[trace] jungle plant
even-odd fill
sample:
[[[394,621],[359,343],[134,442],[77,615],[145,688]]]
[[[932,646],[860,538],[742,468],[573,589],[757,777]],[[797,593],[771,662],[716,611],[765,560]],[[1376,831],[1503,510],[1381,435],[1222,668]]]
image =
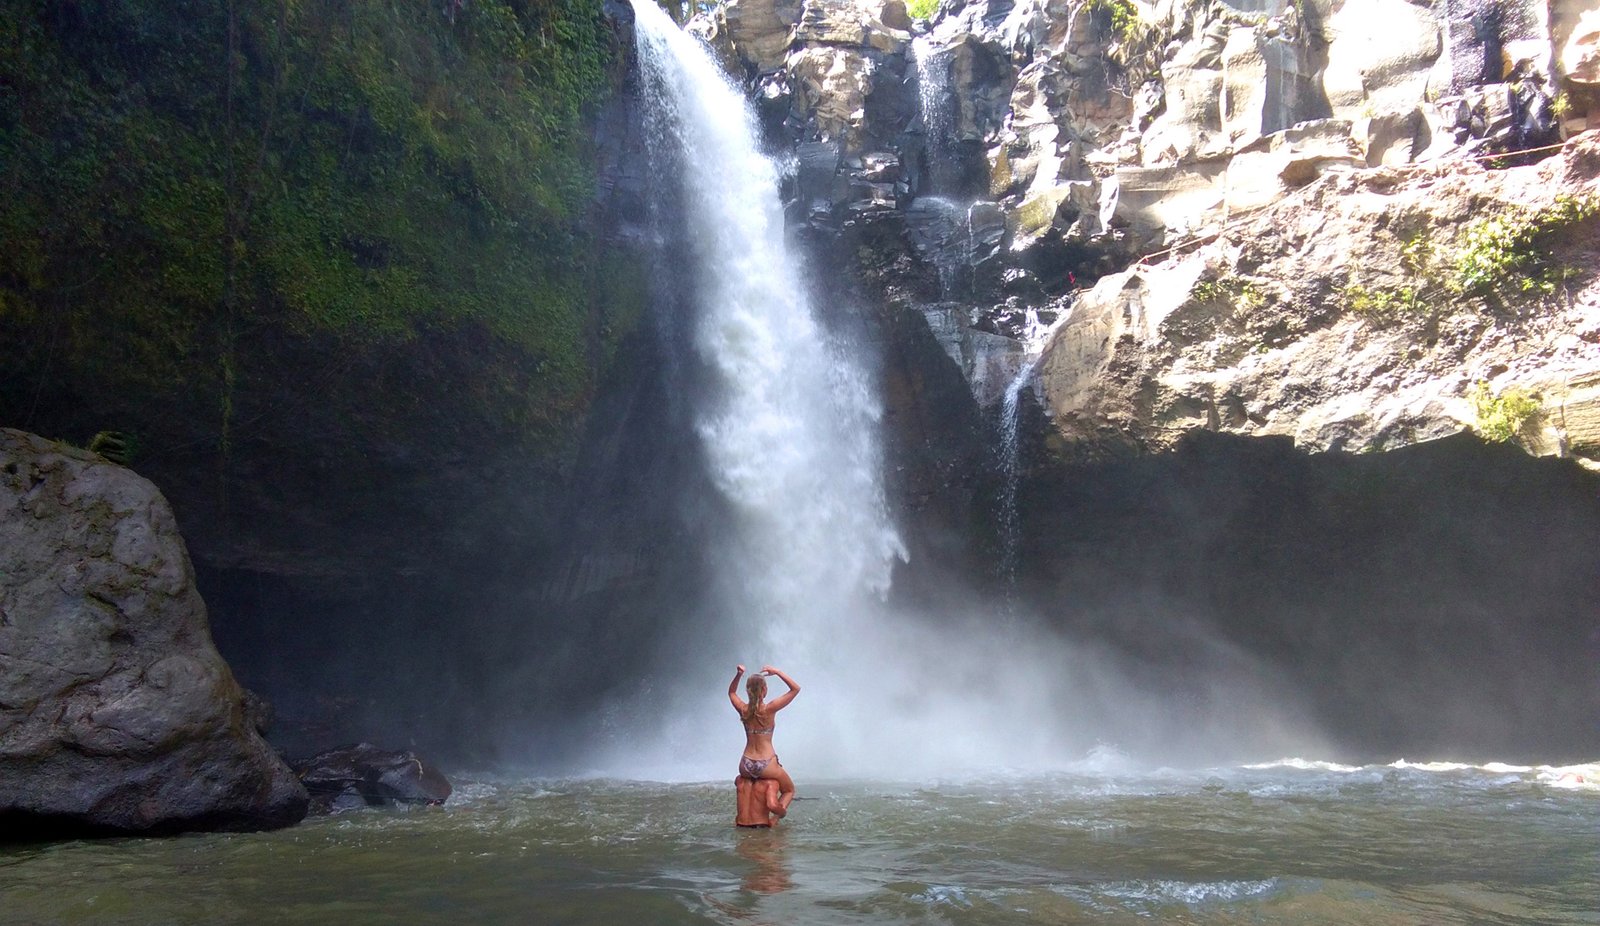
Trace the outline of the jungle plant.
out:
[[[1145,30],[1145,25],[1136,6],[1129,0],[1088,0],[1086,7],[1092,16],[1102,20],[1109,28],[1110,33],[1124,44],[1131,44],[1137,41]]]
[[[907,12],[912,18],[920,20],[930,20],[938,9],[939,0],[907,0],[906,6]]]
[[[1417,314],[1425,305],[1419,300],[1417,288],[1410,286],[1387,287],[1352,284],[1344,288],[1343,295],[1349,310],[1378,325],[1392,324],[1410,315]]]
[[[1453,251],[1452,274],[1448,284],[1455,292],[1502,298],[1510,294],[1552,293],[1572,273],[1571,268],[1558,265],[1553,252],[1554,239],[1564,230],[1600,215],[1600,198],[1562,195],[1548,208],[1542,210],[1510,209],[1480,220],[1467,227]]]
[[[604,250],[592,239],[593,163],[588,117],[613,80],[619,57],[593,0],[520,0],[395,4],[380,0],[308,0],[255,4],[152,0],[83,5],[30,0],[0,6],[0,242],[0,386],[66,394],[54,385],[78,374],[116,394],[182,398],[199,392],[216,415],[203,425],[225,456],[249,392],[262,386],[248,372],[267,344],[314,341],[329,346],[313,375],[336,376],[351,352],[381,352],[428,341],[435,331],[465,332],[538,368],[514,393],[485,392],[484,411],[507,421],[525,408],[578,408],[594,385],[595,360],[609,356],[624,311],[605,301]],[[616,285],[619,297],[635,300],[637,287]],[[132,417],[124,426],[144,432],[147,421]]]
[[[124,466],[128,466],[134,455],[135,441],[131,436],[123,432],[106,430],[98,432],[89,442],[86,449],[103,457],[111,462]]]
[[[1205,279],[1196,284],[1191,293],[1193,300],[1202,303],[1224,303],[1244,312],[1252,312],[1265,306],[1268,300],[1267,295],[1251,281],[1241,276],[1228,275],[1212,279]]]
[[[1537,396],[1515,387],[1511,387],[1497,394],[1493,392],[1487,381],[1479,380],[1475,385],[1470,397],[1474,408],[1477,432],[1488,441],[1505,442],[1513,440],[1521,431],[1525,424],[1539,412],[1541,404]]]

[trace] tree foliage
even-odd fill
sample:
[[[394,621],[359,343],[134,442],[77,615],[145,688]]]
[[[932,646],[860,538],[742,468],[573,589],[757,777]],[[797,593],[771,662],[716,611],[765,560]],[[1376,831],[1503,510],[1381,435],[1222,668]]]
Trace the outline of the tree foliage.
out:
[[[594,284],[599,270],[583,221],[592,186],[583,117],[605,88],[608,51],[598,5],[584,0],[475,0],[442,4],[383,0],[16,0],[0,10],[0,206],[0,354],[12,388],[51,376],[99,377],[140,391],[212,386],[225,427],[237,355],[263,336],[314,337],[370,349],[444,327],[477,327],[537,365],[540,375],[526,401],[559,410],[589,389]]]

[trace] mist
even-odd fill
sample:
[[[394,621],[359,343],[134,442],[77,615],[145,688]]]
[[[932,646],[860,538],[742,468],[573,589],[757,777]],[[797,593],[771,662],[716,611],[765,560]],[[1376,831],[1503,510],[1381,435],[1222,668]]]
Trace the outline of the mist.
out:
[[[199,565],[219,645],[242,679],[280,705],[280,740],[296,753],[354,738],[414,745],[465,765],[542,773],[708,781],[732,777],[743,736],[724,695],[735,664],[782,666],[805,690],[778,719],[777,748],[800,782],[819,777],[916,778],[1113,765],[1193,767],[1297,757],[1346,761],[1406,757],[1551,761],[1592,753],[1592,718],[1600,715],[1595,601],[1600,600],[1600,487],[1575,465],[1461,437],[1374,456],[1307,455],[1283,442],[1200,436],[1159,457],[1072,462],[1050,457],[1042,411],[1025,403],[1016,491],[1015,558],[1000,577],[996,412],[979,408],[930,335],[882,308],[851,303],[828,279],[839,262],[789,240],[776,166],[760,154],[742,96],[707,58],[646,61],[650,200],[639,234],[656,244],[654,330],[630,346],[625,380],[604,386],[570,484],[556,528],[502,546],[453,548],[445,532],[433,572],[355,588]],[[482,511],[524,515],[530,487],[513,476],[482,487]],[[887,324],[922,339],[922,355],[881,351]]]

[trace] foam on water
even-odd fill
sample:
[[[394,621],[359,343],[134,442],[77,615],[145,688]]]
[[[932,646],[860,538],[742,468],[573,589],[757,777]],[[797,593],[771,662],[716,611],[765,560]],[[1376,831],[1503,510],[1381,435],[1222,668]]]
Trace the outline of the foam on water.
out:
[[[1281,768],[1338,772],[1351,772],[1360,771],[1361,767],[1320,760],[1311,760],[1294,757],[1288,757],[1270,762],[1248,764],[1242,767],[1247,769],[1258,770]]]
[[[1211,903],[1228,903],[1251,897],[1258,897],[1279,890],[1279,879],[1254,881],[1185,882],[1168,880],[1123,882],[1100,886],[1100,892],[1104,895],[1122,900],[1133,905],[1144,907],[1180,904],[1193,906]]]
[[[1487,783],[1502,781],[1536,782],[1554,787],[1572,790],[1593,790],[1600,794],[1600,762],[1565,765],[1507,763],[1500,761],[1473,762],[1446,760],[1415,761],[1402,758],[1388,763],[1360,766],[1294,757],[1287,757],[1275,761],[1242,765],[1242,769],[1252,771],[1286,770],[1343,774],[1379,771],[1385,769],[1437,777],[1441,780],[1461,780],[1476,773]]]

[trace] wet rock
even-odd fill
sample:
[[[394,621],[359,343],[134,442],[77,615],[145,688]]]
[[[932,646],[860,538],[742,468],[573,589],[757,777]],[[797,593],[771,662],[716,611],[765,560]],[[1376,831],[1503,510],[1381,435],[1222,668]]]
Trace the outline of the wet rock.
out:
[[[10,429],[0,429],[0,758],[0,834],[57,835],[81,832],[169,832],[187,829],[260,829],[292,824],[304,816],[308,796],[293,775],[256,731],[267,721],[260,703],[252,705],[211,643],[205,606],[194,586],[193,571],[168,503],[150,482],[93,454]]]
[[[411,752],[384,750],[369,744],[363,743],[336,748],[293,763],[294,770],[311,796],[313,813],[324,814],[371,806],[387,806],[393,804],[443,804],[451,795],[452,787],[444,775]]]

